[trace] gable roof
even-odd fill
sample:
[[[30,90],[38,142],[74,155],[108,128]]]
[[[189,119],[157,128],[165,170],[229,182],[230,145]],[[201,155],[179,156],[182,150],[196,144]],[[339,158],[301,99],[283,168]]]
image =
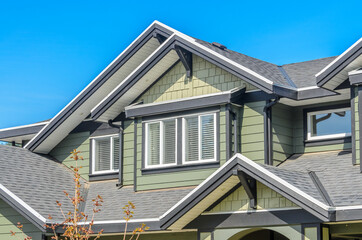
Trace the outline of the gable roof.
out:
[[[154,22],[137,38],[110,64],[83,90],[48,123],[48,124],[24,147],[32,151],[46,154],[64,138],[76,126],[89,115],[91,109],[119,83],[131,72],[150,54],[160,45],[157,39],[153,35],[158,34],[164,37],[168,37],[171,33],[169,29],[165,28],[156,22]]]
[[[338,95],[338,93],[320,88],[311,82],[311,75],[333,59],[328,58],[316,61],[279,66],[226,49],[221,49],[212,44],[191,37],[177,31],[159,22],[155,21],[123,52],[77,96],[26,144],[25,148],[35,152],[47,154],[53,148],[83,120],[90,114],[94,120],[106,122],[113,119],[143,91],[155,81],[175,63],[180,60],[174,49],[176,46],[197,55],[253,85],[265,92],[296,100],[307,99],[322,96],[329,96]]]

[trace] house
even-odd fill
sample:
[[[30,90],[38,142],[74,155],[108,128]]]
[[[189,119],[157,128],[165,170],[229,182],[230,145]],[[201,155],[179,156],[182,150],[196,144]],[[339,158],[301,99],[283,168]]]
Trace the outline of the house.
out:
[[[91,200],[98,194],[104,198],[103,210],[96,215],[94,230],[104,229],[104,240],[119,239],[125,225],[121,208],[130,200],[136,205],[134,217],[129,223],[130,230],[144,222],[151,228],[140,238],[146,240],[194,240],[239,240],[260,239],[275,240],[294,239],[313,240],[362,239],[362,207],[361,140],[362,123],[360,119],[362,91],[362,38],[339,56],[279,66],[235,52],[218,43],[209,43],[186,35],[159,22],[155,21],[79,94],[52,119],[39,123],[0,130],[0,140],[10,142],[15,146],[0,146],[0,239],[12,239],[8,231],[15,230],[17,221],[24,224],[24,233],[36,239],[49,239],[49,232],[44,229],[48,214],[53,214],[53,221],[62,221],[54,200],[60,200],[68,208],[63,192],[72,190],[72,177],[70,152],[74,149],[80,150],[84,159],[81,173],[83,184],[82,194],[87,201],[80,208],[88,214],[92,211]]]

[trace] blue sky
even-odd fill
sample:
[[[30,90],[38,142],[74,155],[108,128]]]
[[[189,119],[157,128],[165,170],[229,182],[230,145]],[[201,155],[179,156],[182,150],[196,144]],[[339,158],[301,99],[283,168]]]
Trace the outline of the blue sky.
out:
[[[125,1],[20,1],[1,1],[0,10],[0,128],[27,124],[51,118],[58,112],[74,97],[154,20],[158,20],[186,34],[211,42],[219,42],[231,49],[264,60],[279,64],[296,62],[331,56],[339,55],[362,36],[361,1],[194,1]]]

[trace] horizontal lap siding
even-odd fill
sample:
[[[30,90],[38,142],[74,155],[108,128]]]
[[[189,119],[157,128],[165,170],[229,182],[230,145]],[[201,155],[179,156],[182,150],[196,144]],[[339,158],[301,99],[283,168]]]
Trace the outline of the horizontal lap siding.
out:
[[[303,107],[295,107],[293,113],[293,125],[294,147],[294,153],[307,153],[327,151],[340,150],[344,150],[351,149],[352,147],[351,143],[339,144],[334,144],[319,146],[313,146],[305,147],[304,142],[305,138],[304,133],[303,113]],[[305,107],[304,108],[312,108],[329,105],[335,105],[344,103],[346,102],[334,102],[336,103],[320,104],[312,105]]]
[[[239,121],[240,119],[241,137],[240,141],[241,143],[241,153],[245,156],[254,161],[260,163],[264,163],[264,122],[263,109],[265,105],[265,101],[256,102],[246,103],[240,110],[240,114]]]
[[[293,121],[292,108],[282,104],[278,104],[272,107],[272,119],[273,141],[273,165],[277,165],[281,162],[285,160],[291,155],[293,154]]]
[[[123,158],[124,163],[123,170],[123,175],[124,185],[131,185],[133,184],[134,174],[134,121],[132,120],[128,120],[124,122],[124,135],[123,140],[124,138],[124,147],[123,154],[124,160]]]
[[[16,232],[19,239],[23,239],[28,236],[32,237],[35,240],[41,240],[41,235],[42,235],[41,231],[24,217],[6,203],[0,199],[0,240],[13,240],[18,238],[10,236],[10,231]],[[19,221],[23,225],[23,229],[25,234],[22,234],[16,226]]]
[[[361,90],[362,90],[362,87],[354,87],[354,101],[355,119],[355,145],[356,151],[355,149],[356,155],[356,164],[360,164],[360,142],[359,125],[359,111],[358,106],[359,102],[358,101],[358,91]]]
[[[82,132],[80,133],[74,133],[70,134],[55,147],[49,154],[60,162],[69,167],[71,166],[75,166],[75,161],[71,158],[72,154],[69,153],[75,149],[82,152],[79,155],[85,158],[77,164],[81,166],[80,173],[82,177],[88,180],[89,168],[90,161],[89,156],[90,146],[90,142],[89,138],[90,134],[89,132]]]

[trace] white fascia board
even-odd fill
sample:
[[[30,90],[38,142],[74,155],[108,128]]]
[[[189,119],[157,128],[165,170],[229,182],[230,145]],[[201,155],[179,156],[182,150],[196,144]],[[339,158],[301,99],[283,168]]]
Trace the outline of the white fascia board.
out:
[[[0,129],[0,132],[6,131],[19,129],[38,126],[45,125],[46,125],[50,122],[48,121],[45,122],[36,123],[32,124],[24,125],[13,127]]]
[[[315,76],[317,77],[323,73],[324,72],[331,67],[342,58],[351,51],[352,51],[353,48],[361,42],[362,42],[362,38],[361,38],[350,47],[345,51],[329,64],[318,73]]]
[[[4,186],[1,183],[0,185],[0,189],[6,193],[11,199],[13,203],[16,203],[22,206],[23,207],[35,217],[39,220],[45,224],[46,223],[46,219],[40,214],[26,203],[18,197],[8,189]]]
[[[96,82],[102,75],[105,72],[109,69],[112,68],[115,63],[116,62],[121,58],[122,58],[125,53],[145,34],[148,30],[158,23],[157,21],[154,21],[151,25],[146,28],[135,40],[114,59],[110,64],[93,79],[80,93],[59,112],[48,122],[48,124],[52,122],[56,117],[60,115],[67,110],[67,109],[72,103],[78,99],[78,97],[82,95],[82,93],[88,90],[88,88],[91,88],[94,82]],[[39,135],[43,134],[41,129],[23,148],[27,148]]]

